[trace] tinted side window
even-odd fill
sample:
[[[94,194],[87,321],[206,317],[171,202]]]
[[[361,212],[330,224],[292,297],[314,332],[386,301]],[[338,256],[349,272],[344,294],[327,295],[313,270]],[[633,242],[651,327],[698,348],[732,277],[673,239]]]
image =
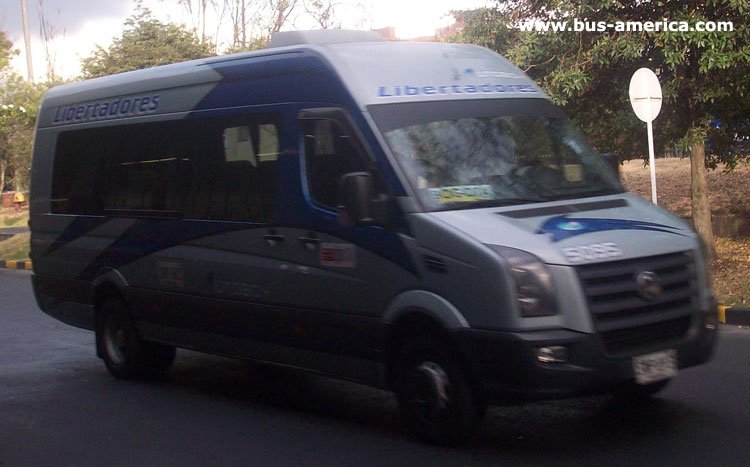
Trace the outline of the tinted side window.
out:
[[[228,119],[202,119],[111,127],[65,132],[58,139],[53,179],[52,213],[85,214],[140,215],[236,221],[267,222],[272,217],[276,187],[276,162],[279,152],[278,126],[276,117],[245,116]]]
[[[314,201],[326,207],[335,208],[338,204],[338,183],[342,175],[352,172],[366,171],[365,157],[357,149],[353,141],[354,136],[349,134],[338,121],[327,119],[306,119],[301,122],[305,137],[305,159],[308,188],[311,196]]]
[[[102,214],[104,207],[104,199],[106,187],[106,172],[105,168],[107,156],[111,150],[105,132],[92,133],[93,132],[64,132],[58,138],[54,166],[52,185],[51,212],[65,214]]]
[[[156,125],[140,125],[108,128],[103,133],[115,146],[107,153],[99,155],[101,170],[109,180],[104,195],[104,212],[110,214],[136,212],[144,212],[153,215],[166,212],[179,213],[182,209],[182,196],[184,185],[181,175],[190,162],[190,155],[185,144],[179,137],[180,126],[176,123],[167,122]],[[91,135],[93,140],[100,136],[94,130]]]

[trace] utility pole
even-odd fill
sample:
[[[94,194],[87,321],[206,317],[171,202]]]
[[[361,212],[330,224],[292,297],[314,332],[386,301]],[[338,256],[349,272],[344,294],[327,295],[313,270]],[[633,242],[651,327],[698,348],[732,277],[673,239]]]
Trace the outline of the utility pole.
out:
[[[27,73],[28,81],[34,83],[34,78],[32,62],[31,49],[30,34],[28,25],[27,2],[26,0],[21,0],[21,5],[24,35],[26,53],[27,69]]]
[[[241,0],[241,17],[242,25],[241,23],[242,42],[242,46],[243,50],[246,49],[246,26],[245,11],[246,7],[245,4],[245,0]]]

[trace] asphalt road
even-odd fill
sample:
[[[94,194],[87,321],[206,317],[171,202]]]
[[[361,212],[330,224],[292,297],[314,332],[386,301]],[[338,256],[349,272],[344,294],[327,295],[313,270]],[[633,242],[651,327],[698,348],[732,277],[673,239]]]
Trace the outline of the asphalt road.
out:
[[[241,466],[368,466],[560,465],[725,466],[750,465],[750,330],[723,326],[717,353],[710,365],[684,371],[659,397],[640,406],[624,405],[606,397],[539,403],[519,407],[491,409],[484,430],[463,448],[432,447],[412,440],[400,428],[393,401],[388,393],[320,377],[287,372],[260,374],[244,362],[182,351],[168,378],[154,382],[123,382],[112,379],[94,354],[92,333],[71,328],[38,311],[31,292],[28,271],[0,270],[0,466]]]

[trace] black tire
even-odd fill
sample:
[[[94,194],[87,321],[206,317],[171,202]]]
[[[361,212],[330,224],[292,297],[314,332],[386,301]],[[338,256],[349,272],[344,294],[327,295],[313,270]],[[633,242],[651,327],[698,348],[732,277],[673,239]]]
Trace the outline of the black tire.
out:
[[[407,342],[402,346],[397,358],[395,372],[395,387],[402,419],[407,428],[418,437],[430,443],[445,444],[456,444],[462,442],[477,429],[483,412],[483,405],[479,404],[467,381],[462,365],[447,345],[438,339],[426,337],[417,337],[412,342]]]
[[[638,401],[650,398],[665,388],[671,381],[671,378],[664,380],[643,385],[638,384],[633,381],[629,383],[622,389],[615,394],[615,397],[624,401]]]
[[[117,379],[131,379],[152,378],[163,374],[170,368],[175,358],[175,348],[171,346],[147,342],[140,339],[135,323],[126,305],[121,299],[111,298],[102,305],[97,330],[97,340],[102,358],[109,373]]]

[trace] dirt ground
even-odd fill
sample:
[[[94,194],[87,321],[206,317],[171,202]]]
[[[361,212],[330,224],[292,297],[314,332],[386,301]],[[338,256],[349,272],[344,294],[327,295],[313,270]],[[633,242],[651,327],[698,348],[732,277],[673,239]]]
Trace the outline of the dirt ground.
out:
[[[750,238],[744,237],[734,238],[716,237],[716,248],[719,258],[712,264],[712,274],[715,293],[720,302],[739,307],[750,307]],[[750,165],[745,164],[728,173],[720,169],[706,172],[712,216],[725,215],[750,217]],[[690,190],[690,159],[656,159],[657,199],[659,205],[682,217],[689,217],[691,213]],[[643,161],[626,161],[621,167],[621,174],[623,182],[628,189],[647,199],[651,199],[650,168],[643,165]]]
[[[747,199],[750,192],[750,164],[743,164],[728,173],[720,168],[706,172],[712,215],[732,215],[750,217],[750,204]],[[658,204],[681,217],[689,217],[691,213],[690,188],[690,160],[677,158],[656,159],[656,179]],[[623,182],[628,189],[650,200],[651,196],[650,169],[642,160],[630,160],[621,165],[621,174]]]

